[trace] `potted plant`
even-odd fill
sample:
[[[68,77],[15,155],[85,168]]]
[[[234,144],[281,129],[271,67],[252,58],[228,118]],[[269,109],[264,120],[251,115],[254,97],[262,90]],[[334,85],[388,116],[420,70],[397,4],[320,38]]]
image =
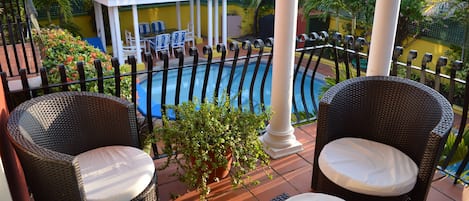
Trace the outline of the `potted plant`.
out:
[[[227,174],[219,174],[226,169],[228,169],[233,187],[243,183],[247,173],[257,168],[257,166],[268,167],[269,161],[269,156],[264,152],[262,143],[258,139],[260,130],[264,128],[265,124],[269,117],[269,112],[262,112],[257,114],[234,107],[230,104],[230,98],[224,94],[220,100],[221,101],[211,102],[206,101],[202,102],[194,101],[185,102],[176,106],[168,106],[168,111],[176,115],[176,121],[171,121],[165,115],[163,118],[163,124],[159,127],[155,128],[155,134],[151,140],[163,142],[164,146],[163,150],[168,156],[165,166],[161,168],[168,167],[170,163],[174,162],[178,164],[178,170],[176,174],[189,188],[199,190],[200,194],[200,199],[204,200],[210,191],[208,184],[227,176]]]

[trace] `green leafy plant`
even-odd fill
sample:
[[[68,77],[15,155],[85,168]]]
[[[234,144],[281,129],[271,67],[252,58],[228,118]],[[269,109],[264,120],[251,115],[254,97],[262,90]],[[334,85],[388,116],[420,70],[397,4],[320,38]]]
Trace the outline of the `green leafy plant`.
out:
[[[111,63],[111,56],[88,44],[79,37],[74,37],[69,31],[58,28],[44,28],[39,32],[34,32],[34,39],[40,47],[43,68],[44,66],[47,70],[49,83],[60,83],[61,80],[59,70],[57,66],[60,64],[64,64],[66,70],[67,82],[79,80],[79,75],[77,67],[77,62],[82,61],[84,64],[85,77],[88,79],[97,77],[97,73],[94,64],[95,60],[100,60],[102,65],[104,76],[110,76],[114,75],[114,69]],[[121,96],[126,99],[130,100],[131,96],[130,87],[130,77],[121,77]],[[104,92],[108,94],[115,94],[115,83],[113,79],[106,79],[104,82]],[[87,91],[97,92],[98,88],[96,82],[87,82]],[[130,66],[124,65],[120,67],[120,73],[125,73],[130,72]],[[81,87],[78,85],[69,85],[70,90],[78,91]]]
[[[451,159],[449,163],[449,165],[451,165],[460,161],[462,161],[467,154],[469,150],[469,128],[466,128],[460,143],[459,142],[458,146],[454,155]],[[450,151],[453,147],[455,143],[457,136],[458,135],[453,132],[449,132],[451,133],[449,134],[446,142],[440,159],[439,164],[442,164],[447,158]]]
[[[249,178],[245,175],[259,166],[264,168],[268,167],[269,161],[269,156],[264,152],[262,144],[258,138],[260,130],[264,128],[266,122],[270,116],[268,112],[257,114],[239,109],[232,106],[229,96],[223,95],[218,102],[202,102],[196,101],[185,102],[176,106],[168,106],[168,112],[175,112],[177,119],[174,121],[169,120],[166,115],[163,119],[163,123],[161,127],[157,127],[154,131],[155,135],[150,137],[147,142],[163,142],[164,146],[164,153],[168,154],[167,163],[161,168],[166,168],[172,163],[178,163],[178,170],[176,175],[192,189],[197,189],[200,193],[200,200],[204,200],[210,192],[210,188],[208,184],[222,179],[212,174],[220,169],[231,165],[230,175],[232,183],[234,187],[245,182]]]

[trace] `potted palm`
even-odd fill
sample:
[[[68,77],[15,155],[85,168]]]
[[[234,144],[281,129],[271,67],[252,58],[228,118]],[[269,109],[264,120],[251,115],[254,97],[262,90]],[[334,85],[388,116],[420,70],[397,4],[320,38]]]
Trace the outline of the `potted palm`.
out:
[[[229,97],[224,95],[221,101],[213,102],[202,102],[194,101],[186,102],[176,106],[168,106],[168,109],[176,115],[176,120],[172,121],[163,116],[163,124],[159,127],[155,128],[153,140],[163,142],[165,146],[163,150],[168,156],[165,166],[163,168],[174,162],[178,164],[178,171],[176,174],[190,189],[197,189],[200,193],[200,199],[204,200],[210,191],[208,184],[230,175],[233,186],[237,186],[245,181],[245,175],[259,166],[268,167],[269,161],[269,156],[264,152],[263,147],[258,138],[260,130],[264,128],[265,124],[269,117],[269,112],[262,112],[257,114],[236,108],[231,105]]]

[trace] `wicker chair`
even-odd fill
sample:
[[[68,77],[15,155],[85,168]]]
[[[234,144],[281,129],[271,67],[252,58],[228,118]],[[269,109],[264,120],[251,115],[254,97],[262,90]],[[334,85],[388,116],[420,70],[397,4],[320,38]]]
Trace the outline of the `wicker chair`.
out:
[[[134,104],[124,100],[108,95],[86,92],[59,92],[32,99],[20,105],[11,113],[8,123],[8,129],[11,141],[14,146],[24,170],[27,182],[35,201],[74,200],[88,200],[79,163],[78,155],[91,150],[108,146],[122,145],[138,151],[135,147],[139,148],[139,141]],[[143,190],[131,200],[157,200],[156,187],[156,172],[145,175],[149,181],[148,185],[140,185]]]
[[[439,157],[453,123],[453,113],[451,105],[444,97],[434,90],[420,83],[396,77],[369,76],[350,79],[337,84],[326,92],[320,102],[317,127],[317,134],[314,157],[312,183],[312,187],[315,191],[331,194],[342,198],[348,201],[361,200],[402,200],[425,201],[428,193]],[[389,145],[405,153],[417,166],[418,170],[416,183],[412,190],[404,195],[387,197],[381,196],[371,196],[346,189],[329,180],[318,165],[318,158],[325,145],[332,141],[346,137],[352,137],[361,138]]]

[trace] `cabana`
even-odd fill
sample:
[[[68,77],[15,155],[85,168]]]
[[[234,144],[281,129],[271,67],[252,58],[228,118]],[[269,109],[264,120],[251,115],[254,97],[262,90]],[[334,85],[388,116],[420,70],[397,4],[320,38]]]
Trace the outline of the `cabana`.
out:
[[[107,6],[108,8],[111,37],[113,53],[113,56],[118,58],[121,65],[124,61],[122,49],[120,26],[119,12],[118,7],[121,6],[132,6],[132,12],[134,29],[134,33],[139,33],[138,24],[138,16],[137,5],[175,2],[176,6],[178,21],[178,29],[181,29],[180,4],[181,1],[190,1],[190,21],[192,25],[195,25],[194,20],[194,0],[94,0],[95,17],[96,21],[97,34],[104,46],[106,46],[103,16],[102,9],[102,5]],[[222,0],[222,41],[226,46],[227,36],[227,25],[226,21],[227,11],[227,0]],[[213,31],[212,9],[208,9],[208,45],[212,46],[213,42],[213,39],[212,35]],[[215,3],[215,43],[218,43],[218,0]],[[201,38],[200,17],[200,0],[197,0],[197,36]],[[142,59],[141,54],[137,54],[137,62],[141,63]],[[207,0],[207,7],[212,8],[212,0]],[[141,37],[137,34],[135,34],[135,40],[139,41]],[[136,43],[136,49],[140,50],[140,43]]]

